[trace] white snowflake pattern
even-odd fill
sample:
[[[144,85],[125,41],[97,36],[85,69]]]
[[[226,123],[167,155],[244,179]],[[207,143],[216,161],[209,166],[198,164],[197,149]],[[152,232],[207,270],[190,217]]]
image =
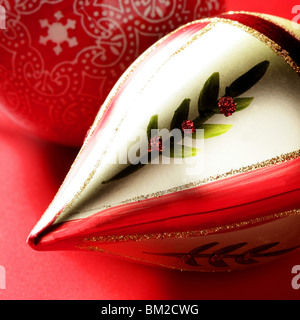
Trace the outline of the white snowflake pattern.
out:
[[[40,36],[39,43],[46,45],[50,41],[56,44],[53,50],[58,56],[62,51],[61,43],[67,42],[70,48],[77,46],[78,42],[76,37],[69,37],[68,32],[69,29],[75,29],[76,24],[75,20],[68,19],[66,24],[59,22],[63,17],[62,11],[57,11],[54,15],[56,22],[50,24],[48,19],[43,19],[39,21],[42,28],[48,28],[48,32],[47,36]]]

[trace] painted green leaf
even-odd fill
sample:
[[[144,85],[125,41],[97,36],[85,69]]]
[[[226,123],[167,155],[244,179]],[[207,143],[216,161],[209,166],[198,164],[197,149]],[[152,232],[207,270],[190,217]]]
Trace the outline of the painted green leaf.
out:
[[[170,157],[173,158],[184,158],[193,157],[197,155],[201,150],[202,149],[198,149],[187,146],[182,145],[182,148],[178,147],[177,148],[171,147],[170,152]]]
[[[214,107],[216,108],[213,108],[213,112],[216,114],[221,114],[220,109],[218,107]]]
[[[171,120],[170,130],[172,130],[176,128],[181,129],[181,126],[182,122],[188,119],[189,109],[191,99],[184,99],[180,106],[177,109],[174,114],[172,121]]]
[[[197,129],[204,129],[204,139],[207,139],[222,135],[229,131],[233,126],[234,125],[218,124],[203,124]],[[193,133],[193,138],[196,138],[196,133]]]
[[[200,116],[209,114],[216,105],[218,100],[219,90],[220,76],[218,72],[214,72],[208,79],[205,83],[200,93],[200,95],[198,101],[198,109]]]
[[[212,112],[212,114],[209,114],[205,116],[199,116],[195,119],[193,121],[195,129],[201,129],[201,127],[203,124],[204,123],[212,117],[212,115],[214,115],[214,112]]]
[[[230,86],[226,88],[226,95],[233,97],[233,98],[238,96],[242,94],[248,90],[252,87],[263,77],[267,70],[269,66],[270,62],[266,60],[265,60],[255,66],[241,76],[233,82]]]
[[[245,109],[250,105],[254,98],[253,97],[251,98],[234,98],[234,102],[237,104],[236,111],[241,111]]]
[[[151,137],[151,130],[156,129],[158,129],[158,115],[153,115],[155,116],[152,116],[149,122],[147,129],[147,135],[149,141]]]
[[[252,97],[247,97],[243,98],[235,98],[233,99],[236,104],[237,104],[236,111],[236,112],[241,111],[245,109],[250,105],[254,98]],[[217,106],[216,108],[213,108],[214,113],[217,114],[221,114],[220,110]]]

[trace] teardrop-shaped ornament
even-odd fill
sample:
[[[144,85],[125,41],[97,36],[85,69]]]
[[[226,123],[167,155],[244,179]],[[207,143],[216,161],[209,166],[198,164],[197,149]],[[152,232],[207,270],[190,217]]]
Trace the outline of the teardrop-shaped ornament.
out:
[[[299,31],[292,29],[292,22],[272,16],[236,12],[190,23],[169,34],[150,48],[134,62],[118,81],[102,106],[76,159],[54,200],[30,234],[28,244],[37,250],[87,250],[110,254],[143,263],[183,270],[202,271],[225,271],[239,269],[269,261],[297,249],[300,244],[300,89],[300,50]]]

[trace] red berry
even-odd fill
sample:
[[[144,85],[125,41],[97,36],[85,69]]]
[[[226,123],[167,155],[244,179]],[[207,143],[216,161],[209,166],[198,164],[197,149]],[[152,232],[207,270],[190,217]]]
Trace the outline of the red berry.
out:
[[[222,258],[221,255],[215,254],[214,254],[209,258],[211,262],[216,263],[220,262]]]
[[[187,134],[191,134],[195,132],[196,130],[194,126],[194,125],[193,121],[189,120],[185,120],[187,121],[183,121],[181,127],[183,132]]]
[[[150,152],[157,151],[161,152],[162,150],[162,138],[160,136],[156,136],[152,138],[149,141],[149,146],[148,151]]]
[[[191,255],[189,254],[185,254],[177,256],[176,261],[180,263],[184,263],[190,259],[191,257]]]
[[[225,97],[221,97],[218,102],[218,106],[220,110],[221,114],[223,114],[227,117],[232,115],[236,110],[236,106],[237,106],[232,97],[224,96]]]

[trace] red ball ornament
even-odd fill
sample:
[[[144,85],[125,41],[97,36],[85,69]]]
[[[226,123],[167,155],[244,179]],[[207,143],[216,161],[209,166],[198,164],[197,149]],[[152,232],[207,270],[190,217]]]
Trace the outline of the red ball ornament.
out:
[[[9,0],[2,2],[6,12],[6,30],[0,30],[0,106],[18,123],[40,137],[66,145],[80,146],[100,107],[116,81],[127,68],[140,54],[161,37],[180,26],[192,20],[217,14],[224,10],[224,0],[204,1],[183,0],[153,1],[114,0],[110,1],[55,0],[39,1],[30,0],[26,1]]]

